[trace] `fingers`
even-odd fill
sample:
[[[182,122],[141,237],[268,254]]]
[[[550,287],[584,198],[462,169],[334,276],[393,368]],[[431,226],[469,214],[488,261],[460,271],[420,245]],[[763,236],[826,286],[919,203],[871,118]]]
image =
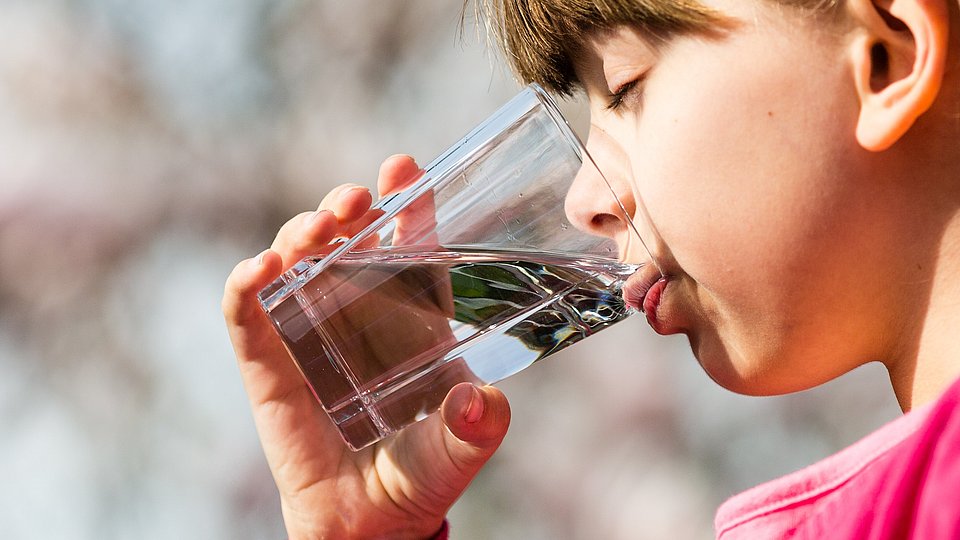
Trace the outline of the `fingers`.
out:
[[[451,458],[460,470],[472,476],[492,455],[499,446],[507,432],[511,416],[509,404],[505,395],[498,389],[491,386],[477,387],[469,383],[461,383],[451,389],[441,407],[441,417],[447,429],[445,434],[447,450]]]
[[[365,214],[372,204],[372,196],[368,188],[355,184],[344,184],[335,188],[324,197],[319,206],[319,210],[329,210],[336,216],[339,224],[343,226],[360,218]]]
[[[238,361],[242,377],[250,399],[255,404],[263,403],[289,393],[293,389],[303,386],[303,381],[296,367],[290,360],[260,305],[256,294],[279,275],[282,261],[276,253],[267,250],[257,257],[243,261],[236,266],[226,282],[222,304],[222,308],[227,327]]]
[[[327,246],[337,233],[338,227],[338,218],[331,210],[318,210],[314,212],[304,212],[291,219],[282,226],[272,244],[270,249],[281,257],[281,270],[286,271],[290,267],[306,256],[318,253]]]
[[[256,257],[242,261],[236,265],[226,281],[222,303],[222,310],[229,329],[242,328],[263,320],[263,314],[256,297],[257,293],[279,275],[279,266],[276,255],[270,250],[266,250]]]
[[[350,237],[374,220],[378,215],[369,211],[372,201],[372,196],[367,188],[354,184],[344,184],[331,191],[323,200],[316,211],[299,214],[282,226],[270,248],[281,256],[284,271],[307,256],[330,251],[330,242],[338,237]]]
[[[438,237],[436,231],[437,224],[436,217],[436,209],[433,191],[428,191],[409,204],[396,216],[396,226],[393,241],[395,245],[436,245]]]
[[[413,184],[416,180],[420,178],[422,171],[411,156],[403,154],[398,154],[389,157],[381,164],[377,180],[378,192],[381,197],[395,193]]]
[[[315,212],[307,212],[297,215],[282,226],[270,249],[280,255],[282,269],[286,270],[306,256],[330,252],[331,242],[338,238],[350,238],[383,214],[378,210],[371,210],[373,198],[368,188],[355,184],[342,184],[326,195]],[[422,172],[411,156],[397,154],[388,158],[382,163],[378,177],[378,190],[382,196],[394,193],[409,186],[419,178]],[[409,217],[399,215],[398,224],[402,230],[404,223],[417,225],[408,225],[407,229],[421,230],[425,227],[432,228],[433,203],[431,198],[428,204],[417,201],[415,205],[423,208],[409,212]],[[423,225],[420,216],[430,214],[429,223]]]
[[[429,244],[436,243],[436,209],[433,192],[428,192],[409,204],[396,218],[396,227],[393,240],[394,245]],[[408,187],[421,178],[423,172],[416,163],[413,158],[407,155],[399,154],[386,159],[381,166],[378,178],[378,190],[382,197],[399,191]]]

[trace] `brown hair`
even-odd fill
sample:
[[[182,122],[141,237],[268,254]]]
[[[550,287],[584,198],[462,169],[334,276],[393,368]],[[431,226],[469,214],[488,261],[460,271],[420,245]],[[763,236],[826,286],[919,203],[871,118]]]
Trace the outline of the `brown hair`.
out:
[[[486,25],[491,37],[505,55],[518,78],[525,83],[536,82],[561,95],[571,95],[578,85],[572,61],[585,34],[592,30],[605,29],[620,25],[632,26],[651,38],[665,40],[676,35],[690,33],[716,33],[730,27],[732,21],[721,14],[702,5],[696,0],[477,0],[477,15]],[[842,0],[774,0],[779,3],[816,11],[827,11]]]

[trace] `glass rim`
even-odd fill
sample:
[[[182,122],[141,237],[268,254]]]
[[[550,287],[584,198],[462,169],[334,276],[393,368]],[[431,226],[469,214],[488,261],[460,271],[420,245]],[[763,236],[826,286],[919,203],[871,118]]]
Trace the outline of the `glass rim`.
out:
[[[584,156],[589,156],[585,145],[560,110],[558,104],[548,92],[543,87],[536,83],[531,83],[525,87],[531,90],[543,106],[549,116],[555,123],[562,134],[574,151],[581,162],[584,162]]]

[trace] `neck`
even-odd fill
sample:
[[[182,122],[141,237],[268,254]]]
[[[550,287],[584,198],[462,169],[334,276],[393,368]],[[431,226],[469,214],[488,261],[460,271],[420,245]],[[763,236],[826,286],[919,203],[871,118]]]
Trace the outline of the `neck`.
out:
[[[923,263],[916,263],[918,279],[929,283],[917,283],[915,289],[929,288],[927,304],[917,312],[916,324],[911,331],[913,350],[902,352],[895,361],[886,363],[895,394],[904,412],[934,400],[960,375],[960,346],[957,339],[960,334],[960,211],[947,224],[942,236],[936,258],[932,263],[934,268],[925,269]],[[911,284],[905,284],[905,294],[910,294]]]
[[[911,160],[896,160],[896,184],[907,189],[900,193],[900,208],[892,209],[899,220],[896,241],[903,265],[898,276],[904,282],[892,284],[902,288],[897,300],[904,309],[897,309],[899,324],[897,343],[884,360],[898,401],[904,412],[934,400],[960,375],[960,233],[960,177],[957,166],[960,159],[960,70],[950,69],[937,102],[913,127],[901,142]]]

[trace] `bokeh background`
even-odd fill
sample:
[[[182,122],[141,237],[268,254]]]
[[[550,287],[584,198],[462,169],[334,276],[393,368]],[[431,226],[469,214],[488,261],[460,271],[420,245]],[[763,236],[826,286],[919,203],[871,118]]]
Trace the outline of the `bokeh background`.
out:
[[[277,495],[259,447],[219,310],[223,281],[236,262],[261,251],[288,216],[313,208],[331,187],[346,180],[372,186],[381,158],[402,151],[427,162],[519,89],[485,42],[470,9],[461,27],[460,1],[439,0],[0,0],[0,538],[232,538],[283,538]],[[777,398],[742,398],[715,387],[696,365],[683,338],[658,338],[636,317],[531,368],[501,385],[513,401],[514,423],[503,447],[450,514],[455,539],[540,538],[682,539],[711,537],[714,508],[731,494],[830,454],[899,414],[882,369],[869,366],[815,391]],[[564,105],[574,124],[584,125],[585,114],[572,103]]]

